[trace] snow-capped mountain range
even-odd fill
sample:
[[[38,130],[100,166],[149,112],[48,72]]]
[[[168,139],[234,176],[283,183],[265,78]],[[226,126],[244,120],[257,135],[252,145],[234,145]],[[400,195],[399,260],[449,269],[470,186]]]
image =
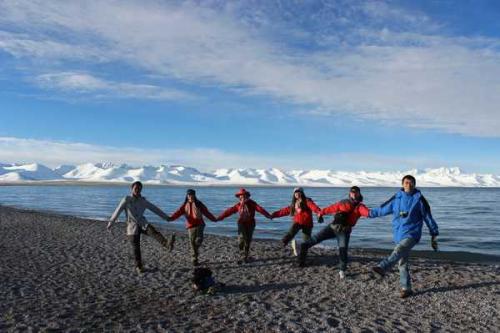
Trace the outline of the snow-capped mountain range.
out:
[[[69,165],[64,165],[52,168],[37,163],[29,164],[0,164],[0,183],[18,183],[47,181],[64,183],[68,181],[86,182],[128,183],[138,180],[148,184],[183,185],[245,185],[278,186],[350,186],[354,185],[365,186],[380,186],[395,187],[400,186],[400,180],[406,174],[411,174],[417,177],[418,187],[500,187],[500,176],[489,174],[463,173],[458,167],[449,168],[445,167],[433,169],[418,169],[390,172],[372,172],[358,171],[354,172],[326,170],[296,170],[286,171],[274,168],[268,169],[219,169],[208,173],[202,172],[194,168],[176,165],[168,165],[135,167],[124,164],[118,165],[107,163],[88,163],[75,166]]]

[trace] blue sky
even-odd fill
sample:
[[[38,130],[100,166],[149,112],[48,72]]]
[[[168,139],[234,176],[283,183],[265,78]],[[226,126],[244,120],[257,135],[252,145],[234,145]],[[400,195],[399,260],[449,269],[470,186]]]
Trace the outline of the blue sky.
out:
[[[105,161],[136,164],[184,164],[207,170],[220,167],[275,167],[287,169],[392,170],[446,166],[458,166],[469,172],[500,173],[500,4],[495,1],[230,1],[5,1],[0,5],[0,162],[40,162],[50,165]]]

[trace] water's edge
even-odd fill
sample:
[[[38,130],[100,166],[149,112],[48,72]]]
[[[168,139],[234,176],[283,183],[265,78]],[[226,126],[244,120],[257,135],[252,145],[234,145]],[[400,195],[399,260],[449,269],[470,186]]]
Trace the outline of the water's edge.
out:
[[[414,258],[431,259],[431,260],[440,261],[464,263],[473,263],[499,265],[500,263],[500,256],[473,252],[459,251],[437,251],[413,250],[410,256]],[[22,213],[27,213],[42,214],[47,216],[51,216],[71,218],[75,218],[83,221],[96,222],[104,222],[105,219],[101,220],[91,219],[84,217],[47,210],[38,210],[18,207],[11,205],[0,205],[0,210],[4,209],[16,211]],[[350,250],[381,255],[389,255],[393,250],[388,249],[365,247],[350,247]],[[153,222],[151,223],[158,225],[160,229],[180,231],[178,227],[163,224],[159,225]],[[208,234],[224,238],[235,239],[235,237],[216,233],[206,232]],[[261,241],[276,243],[276,239],[253,237]],[[324,248],[333,248],[330,246],[321,246]]]

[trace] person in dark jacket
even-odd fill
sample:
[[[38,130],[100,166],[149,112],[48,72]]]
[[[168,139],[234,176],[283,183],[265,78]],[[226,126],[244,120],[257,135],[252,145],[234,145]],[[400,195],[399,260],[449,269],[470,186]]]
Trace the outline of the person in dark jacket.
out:
[[[302,229],[303,236],[303,240],[307,242],[311,236],[313,225],[313,212],[319,214],[321,210],[311,198],[306,197],[303,188],[299,187],[294,189],[292,200],[290,205],[272,213],[271,215],[273,219],[285,216],[293,216],[293,222],[289,230],[282,239],[282,244],[284,248],[295,236]]]
[[[109,232],[121,213],[125,210],[127,227],[127,236],[132,246],[133,254],[136,266],[136,270],[139,274],[144,272],[140,246],[141,234],[145,234],[152,237],[170,251],[174,248],[175,234],[172,234],[170,241],[167,241],[161,233],[149,223],[144,216],[145,209],[148,209],[166,221],[170,221],[170,217],[157,207],[148,201],[141,194],[143,186],[140,181],[136,181],[131,186],[131,195],[124,197],[110,218],[107,228]]]
[[[325,227],[307,241],[303,242],[300,246],[299,265],[304,267],[308,249],[321,242],[328,239],[337,238],[339,253],[339,278],[344,279],[347,266],[349,240],[352,229],[356,224],[360,216],[367,217],[369,213],[369,209],[362,203],[363,199],[360,188],[356,186],[351,186],[348,196],[348,199],[342,200],[322,209],[319,215],[320,217],[331,214],[336,214],[332,223]]]
[[[436,238],[439,234],[437,225],[431,213],[430,205],[419,190],[416,187],[416,179],[410,175],[405,175],[402,180],[402,184],[403,188],[387,201],[378,208],[370,209],[369,216],[371,218],[392,214],[392,219],[393,239],[396,245],[391,255],[382,260],[378,265],[372,268],[374,272],[381,276],[385,275],[397,262],[400,274],[400,295],[402,299],[412,295],[411,282],[408,260],[410,251],[420,240],[422,233],[422,228],[424,221],[430,231],[432,248],[437,251],[438,247]]]
[[[195,267],[199,264],[199,249],[203,241],[205,223],[202,216],[204,216],[216,223],[216,218],[201,201],[197,199],[195,190],[189,188],[184,202],[171,216],[171,222],[184,215],[186,219],[186,227],[188,231],[192,255],[192,262]]]
[[[225,210],[222,214],[218,216],[217,220],[220,221],[236,213],[239,213],[238,222],[238,236],[240,255],[239,263],[244,262],[248,262],[251,242],[256,223],[255,216],[256,211],[268,218],[271,219],[271,215],[267,211],[254,201],[250,199],[251,194],[246,189],[242,188],[234,195],[240,200],[237,204]]]

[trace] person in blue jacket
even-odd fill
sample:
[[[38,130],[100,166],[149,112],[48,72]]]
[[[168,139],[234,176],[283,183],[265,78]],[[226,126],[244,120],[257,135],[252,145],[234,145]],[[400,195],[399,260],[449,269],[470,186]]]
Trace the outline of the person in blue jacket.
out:
[[[387,201],[378,208],[370,209],[369,217],[373,218],[392,214],[393,241],[397,244],[390,256],[383,259],[378,265],[371,269],[381,277],[397,263],[400,274],[400,284],[401,288],[400,293],[401,298],[405,298],[412,295],[411,282],[409,271],[408,259],[410,251],[419,241],[421,237],[423,222],[427,225],[431,236],[431,246],[436,252],[438,247],[437,243],[438,227],[434,219],[431,214],[431,210],[427,201],[418,189],[416,189],[416,179],[410,175],[405,175],[402,180],[402,184],[403,188]]]

